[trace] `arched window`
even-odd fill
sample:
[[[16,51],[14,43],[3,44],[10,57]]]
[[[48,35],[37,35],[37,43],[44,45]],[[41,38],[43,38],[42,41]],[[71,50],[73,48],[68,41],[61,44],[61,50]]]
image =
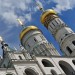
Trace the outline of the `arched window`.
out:
[[[54,67],[52,63],[48,60],[47,59],[43,59],[42,62],[42,63],[44,66],[45,67]]]
[[[75,41],[72,41],[73,45],[75,45]]]
[[[75,60],[72,60],[72,61],[75,66]]]
[[[37,75],[37,71],[36,73],[35,70],[28,68],[26,69],[25,70],[26,75]]]
[[[59,61],[59,65],[62,69],[66,75],[75,75],[75,71],[74,70],[70,64],[64,61]]]
[[[66,37],[68,34],[65,34]]]
[[[51,71],[52,75],[57,75],[56,71],[52,70]]]
[[[71,55],[72,51],[72,50],[67,46],[66,48]]]
[[[23,57],[19,56],[20,60],[22,60],[22,58]]]
[[[37,40],[34,36],[34,40],[36,43]]]

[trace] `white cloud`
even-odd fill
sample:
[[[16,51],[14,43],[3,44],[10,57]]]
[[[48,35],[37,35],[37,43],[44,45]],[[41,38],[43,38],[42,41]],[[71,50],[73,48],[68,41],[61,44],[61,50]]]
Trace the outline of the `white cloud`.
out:
[[[67,11],[67,10],[75,8],[75,0],[54,0],[52,1],[57,4],[56,5],[54,8],[58,13],[61,13],[63,11]]]
[[[5,23],[10,24],[15,24],[13,23],[17,24],[16,19],[18,18],[16,14],[12,11],[13,12],[4,12],[2,16],[2,18],[3,18]]]
[[[6,24],[11,25],[17,25],[17,21],[15,20],[19,17],[22,18],[23,22],[26,18],[28,22],[29,21],[31,20],[31,14],[33,13],[29,13],[33,10],[31,10],[28,14],[22,12],[30,11],[29,10],[30,7],[32,9],[31,4],[33,4],[33,1],[31,0],[0,0],[0,19],[2,19]],[[25,16],[23,16],[22,13],[25,14],[27,15]],[[19,12],[20,12],[20,13],[19,14]]]

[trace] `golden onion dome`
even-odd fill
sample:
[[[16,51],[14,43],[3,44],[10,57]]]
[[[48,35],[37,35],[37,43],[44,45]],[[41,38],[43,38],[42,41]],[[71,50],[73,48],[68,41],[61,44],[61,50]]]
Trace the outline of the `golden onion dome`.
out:
[[[25,36],[27,32],[31,31],[32,30],[37,30],[39,29],[35,26],[29,26],[25,28],[24,28],[20,34],[20,40],[22,40],[23,36]]]
[[[47,15],[52,14],[57,14],[53,9],[49,9],[45,11],[44,11],[42,15],[41,16],[41,22],[44,23],[44,20]]]

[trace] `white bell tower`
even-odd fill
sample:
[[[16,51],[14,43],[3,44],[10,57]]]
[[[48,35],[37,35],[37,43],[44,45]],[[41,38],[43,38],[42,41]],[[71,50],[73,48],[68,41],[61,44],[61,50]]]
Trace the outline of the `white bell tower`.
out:
[[[60,55],[51,43],[48,42],[46,38],[45,38],[40,30],[35,26],[29,26],[25,28],[24,28],[21,33],[20,36],[21,43],[25,48],[25,50],[26,48],[31,55],[42,56],[40,55],[45,56],[50,56],[54,55],[55,56],[59,56]]]
[[[58,42],[60,45],[61,51],[62,49],[64,53],[68,56],[75,56],[75,34],[72,30],[72,29],[67,26],[58,16],[56,12],[52,9],[47,9],[49,10],[44,11],[42,15],[41,16],[41,21],[43,25],[44,23],[44,25],[51,33]]]

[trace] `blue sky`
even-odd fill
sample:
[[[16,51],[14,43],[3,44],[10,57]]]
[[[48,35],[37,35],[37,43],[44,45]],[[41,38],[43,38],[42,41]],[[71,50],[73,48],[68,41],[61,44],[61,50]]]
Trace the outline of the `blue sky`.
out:
[[[21,28],[16,20],[18,18],[19,18],[27,25],[25,26],[33,25],[37,26],[43,33],[45,37],[46,37],[49,42],[53,43],[53,44],[58,51],[62,54],[60,50],[59,44],[56,41],[51,34],[52,33],[49,33],[47,29],[42,25],[40,21],[40,17],[42,13],[42,12],[38,10],[38,8],[35,3],[35,0],[4,0],[0,0],[0,34],[3,38],[5,41],[6,42],[8,43],[11,48],[17,47],[15,48],[19,49],[20,40],[19,39],[19,35],[22,29],[22,26]],[[57,12],[60,17],[67,25],[73,29],[74,32],[75,30],[75,0],[36,0],[39,4],[40,3],[41,6],[44,7],[45,11],[47,9],[53,8],[56,12],[57,10]],[[2,49],[0,49],[0,55],[2,55]]]

